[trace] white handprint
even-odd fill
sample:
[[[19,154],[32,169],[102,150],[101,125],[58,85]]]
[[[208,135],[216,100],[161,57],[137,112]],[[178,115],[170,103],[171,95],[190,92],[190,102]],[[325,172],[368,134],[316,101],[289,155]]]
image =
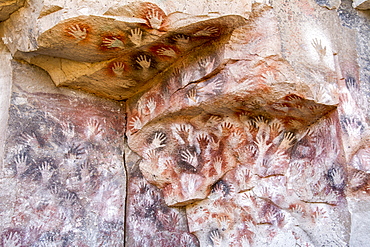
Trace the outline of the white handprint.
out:
[[[38,169],[41,173],[43,183],[47,183],[52,176],[53,174],[54,173],[50,170],[52,169],[51,164],[50,162],[46,161],[44,161],[38,168]]]
[[[149,68],[151,64],[151,59],[145,55],[140,55],[136,60],[137,63],[144,69],[149,69]]]
[[[221,217],[217,219],[219,225],[221,230],[224,231],[228,229],[230,225],[231,221],[230,221],[229,217],[225,216],[221,216]]]
[[[286,132],[285,134],[284,132],[284,136],[282,142],[280,143],[279,148],[281,150],[286,150],[292,146],[293,146],[293,143],[295,139],[294,133],[290,132]]]
[[[215,231],[211,231],[210,236],[211,241],[212,239],[213,245],[214,246],[221,247],[222,245],[222,237],[219,232],[218,230],[213,230]]]
[[[312,45],[315,49],[319,55],[321,60],[326,54],[326,47],[322,45],[321,40],[318,40],[316,37],[314,40],[313,38],[311,45],[312,43]]]
[[[199,186],[201,182],[202,177],[201,177],[198,175],[194,174],[190,174],[184,173],[181,177],[181,185],[185,193],[189,196],[190,196],[196,191]]]
[[[216,157],[213,161],[213,165],[218,175],[222,174],[222,166],[223,162],[222,158],[218,157]]]
[[[61,124],[61,128],[63,135],[68,139],[66,140],[71,140],[75,135],[75,128],[73,124],[74,123],[68,122],[62,122]]]
[[[166,145],[164,142],[166,141],[166,135],[163,133],[156,133],[152,142],[150,145],[151,150],[152,149],[155,149],[163,147],[167,146]]]
[[[231,147],[235,147],[234,148],[238,146],[243,143],[244,140],[242,132],[239,130],[238,130],[234,132],[230,135],[228,141],[229,139],[229,145],[230,143]]]
[[[103,131],[104,132],[103,128],[101,126],[100,122],[96,119],[94,119],[90,118],[89,120],[88,118],[86,129],[86,134],[88,138],[89,138],[100,135]]]
[[[120,83],[120,87],[127,89],[128,88],[132,87],[136,85],[136,82],[130,79],[125,79],[127,80],[121,80]]]
[[[183,234],[180,241],[181,246],[188,247],[194,247],[197,245],[194,242],[194,240],[189,235],[185,234]]]
[[[340,169],[335,168],[333,169],[332,169],[330,173],[333,186],[337,188],[342,188],[342,187],[344,184],[344,178],[342,173]]]
[[[151,114],[155,111],[156,105],[156,100],[155,102],[154,98],[150,98],[147,103],[146,106],[148,109],[150,114]]]
[[[272,143],[266,144],[267,140],[262,136],[258,136],[257,135],[256,140],[254,143],[257,145],[260,155],[265,154],[266,151],[271,147]]]
[[[40,145],[38,144],[40,144],[36,135],[33,131],[31,134],[26,133],[22,133],[20,137],[21,140],[23,144],[28,145],[26,146],[36,147]]]
[[[155,29],[159,29],[161,26],[163,21],[163,17],[162,16],[161,17],[159,12],[153,9],[150,11],[148,11],[146,18],[147,18],[151,27],[151,28]]]
[[[182,86],[184,86],[188,84],[191,80],[193,75],[189,72],[183,72],[181,75],[181,80]]]
[[[21,247],[21,237],[18,232],[11,232],[4,236],[3,241],[3,246],[12,247]]]
[[[272,84],[276,83],[276,81],[274,73],[271,71],[267,71],[266,73],[262,74],[262,77],[266,84],[269,85],[274,85]]]
[[[346,131],[349,136],[357,138],[357,139],[360,138],[361,134],[363,130],[363,126],[361,122],[361,121],[358,120],[354,118],[348,118],[343,121],[343,124]]]
[[[159,158],[155,149],[149,149],[144,152],[144,158],[154,164],[158,163]]]
[[[267,126],[268,122],[264,117],[260,116],[259,116],[255,118],[254,121],[255,124],[258,129],[265,129]]]
[[[137,117],[133,117],[130,122],[129,125],[131,127],[135,130],[140,130],[142,127],[142,123],[139,117],[140,116],[135,116]]]
[[[15,161],[17,172],[19,175],[26,171],[27,167],[27,158],[26,154],[18,154],[15,158],[14,163]]]
[[[115,62],[114,64],[113,62],[112,70],[116,76],[120,76],[119,77],[123,75],[124,71],[124,68],[125,66],[123,62]]]
[[[354,173],[350,181],[351,187],[354,188],[355,188],[362,185],[366,182],[367,174],[367,173],[360,171],[356,171],[358,172]]]
[[[182,161],[186,162],[195,168],[198,166],[198,162],[196,154],[192,152],[189,150],[185,150],[181,152],[181,157]]]
[[[131,29],[131,34],[128,36],[132,43],[133,43],[137,46],[140,46],[142,42],[142,32],[140,28],[135,28],[137,29]]]
[[[68,32],[69,34],[76,38],[77,42],[78,41],[84,40],[87,36],[87,32],[86,28],[82,28],[77,24],[75,25],[73,25],[67,29],[69,30]]]
[[[81,169],[80,174],[81,172],[81,178],[83,182],[88,182],[90,179],[90,175],[91,173],[89,167],[90,169],[90,165],[89,162],[86,162],[82,163],[80,167]]]

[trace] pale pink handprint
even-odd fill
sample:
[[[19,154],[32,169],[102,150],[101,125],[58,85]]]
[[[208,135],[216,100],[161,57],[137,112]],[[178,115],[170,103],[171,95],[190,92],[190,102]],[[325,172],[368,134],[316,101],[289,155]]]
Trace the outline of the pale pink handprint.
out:
[[[206,74],[208,74],[212,72],[214,65],[215,61],[214,57],[213,60],[211,57],[207,57],[207,58],[202,59],[199,61],[199,65],[205,70]]]
[[[149,114],[153,114],[156,108],[157,104],[154,98],[151,98],[147,101],[146,106],[147,110],[148,108]]]
[[[219,79],[215,79],[207,84],[207,85],[199,87],[198,92],[204,95],[214,95],[218,93],[216,92],[222,89],[223,81]]]

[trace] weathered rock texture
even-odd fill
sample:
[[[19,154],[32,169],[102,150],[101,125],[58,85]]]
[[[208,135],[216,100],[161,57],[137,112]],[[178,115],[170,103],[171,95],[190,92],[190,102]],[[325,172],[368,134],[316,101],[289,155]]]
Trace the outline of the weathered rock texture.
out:
[[[24,3],[24,0],[1,0],[0,3],[0,21],[3,21],[9,18],[10,14],[11,14],[21,7]]]
[[[2,38],[9,51],[2,50],[6,70],[0,74],[5,96],[9,95],[9,82],[13,82],[10,107],[1,118],[3,125],[8,119],[1,186],[8,189],[2,195],[2,225],[1,242],[6,246],[167,246],[367,246],[370,223],[370,171],[369,112],[370,52],[368,47],[370,24],[369,13],[352,8],[367,5],[346,0],[264,1],[122,1],[43,1],[32,0],[1,24]],[[80,89],[109,99],[100,98],[82,93]],[[6,110],[9,104],[6,97],[1,103]],[[50,77],[34,65],[46,70]]]

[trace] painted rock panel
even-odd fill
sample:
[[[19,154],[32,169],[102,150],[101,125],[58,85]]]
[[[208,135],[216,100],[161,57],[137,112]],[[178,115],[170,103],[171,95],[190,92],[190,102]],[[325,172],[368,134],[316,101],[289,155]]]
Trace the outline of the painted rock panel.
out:
[[[145,126],[148,122],[155,121],[168,115],[186,111],[193,115],[198,111],[212,112],[216,108],[226,108],[232,111],[246,111],[256,116],[264,111],[268,111],[270,115],[290,117],[297,123],[302,122],[300,128],[308,124],[309,119],[314,121],[315,116],[319,117],[323,115],[338,102],[336,81],[331,80],[328,86],[326,81],[317,82],[316,86],[312,86],[312,79],[302,80],[300,75],[282,55],[280,37],[274,34],[279,33],[277,19],[272,9],[265,5],[254,8],[255,15],[248,19],[247,24],[235,30],[226,45],[215,41],[206,48],[200,49],[194,55],[183,60],[181,66],[168,69],[165,73],[159,75],[157,84],[147,91],[136,95],[127,101],[128,125],[128,135],[130,143],[130,136]],[[288,101],[290,95],[295,95],[313,102],[304,101],[303,105]],[[326,76],[336,78],[336,71],[324,71]],[[265,32],[266,28],[269,32]]]
[[[253,6],[253,14],[244,26],[235,29],[227,44],[213,44],[217,49],[200,50],[197,55],[186,59],[183,67],[166,71],[152,88],[129,99],[127,103],[128,119],[127,133],[129,146],[143,158],[138,165],[144,177],[163,191],[164,201],[171,206],[186,206],[189,230],[197,236],[201,246],[346,246],[350,243],[354,244],[365,243],[360,237],[369,229],[360,222],[368,222],[368,126],[365,114],[366,106],[359,79],[359,70],[355,54],[353,31],[342,26],[337,13],[321,7],[313,1],[301,2],[275,1],[272,8],[265,5]],[[350,238],[351,229],[356,232],[356,226],[360,230]]]
[[[143,162],[141,158],[129,149],[126,150],[126,163],[128,171],[128,180],[129,182],[127,194],[126,227],[126,246],[144,247],[148,246],[157,246],[170,247],[174,246],[195,247],[199,246],[199,241],[195,236],[189,232],[185,210],[185,207],[168,207],[164,199],[162,190],[147,181],[143,176],[139,168],[139,164]]]
[[[212,185],[228,171],[247,161],[265,164],[256,169],[255,173],[263,177],[281,173],[286,170],[287,165],[277,160],[286,160],[289,155],[286,151],[291,147],[292,143],[303,136],[308,127],[336,108],[331,100],[322,104],[308,89],[308,85],[301,81],[291,66],[280,54],[279,39],[261,30],[265,26],[277,33],[277,21],[270,7],[263,5],[255,7],[255,15],[249,19],[247,25],[235,31],[227,45],[215,42],[211,45],[216,47],[199,50],[199,54],[185,59],[182,69],[170,69],[164,74],[159,76],[159,83],[146,92],[129,99],[127,104],[128,118],[127,134],[129,146],[144,158],[140,166],[142,173],[149,181],[164,189],[165,201],[170,205],[185,205],[193,201],[206,198],[210,191]],[[236,56],[240,50],[246,51],[246,45],[250,51],[237,59],[227,59]],[[252,41],[253,37],[263,41],[272,48],[267,52],[262,43]],[[251,41],[246,43],[235,38],[243,34]],[[266,156],[281,167],[269,166]],[[317,101],[307,100],[311,97]]]
[[[39,66],[48,71],[57,86],[67,86],[75,88],[80,88],[105,97],[119,100],[127,98],[152,86],[156,82],[153,78],[176,63],[180,64],[184,57],[192,56],[197,50],[214,42],[224,42],[233,29],[243,24],[245,20],[238,16],[226,16],[198,22],[193,24],[178,28],[169,32],[157,30],[141,23],[118,21],[105,17],[87,16],[81,16],[66,21],[57,25],[40,36],[39,41],[40,48],[35,54],[45,54],[40,56],[33,54],[23,54],[23,57],[31,63]],[[63,64],[60,68],[57,64]]]
[[[215,15],[191,16],[183,14],[166,15],[163,10],[153,3],[136,1],[120,8],[121,16],[101,15],[82,15],[62,20],[50,28],[39,33],[33,43],[37,44],[35,50],[28,53],[18,52],[16,56],[40,67],[47,71],[57,86],[67,86],[75,88],[80,88],[98,95],[118,100],[126,99],[137,93],[149,88],[157,81],[152,79],[175,63],[180,63],[184,57],[191,56],[201,47],[205,47],[212,43],[225,43],[232,30],[244,24],[246,19],[238,15]],[[106,12],[114,15],[114,10]],[[5,38],[7,44],[12,43]]]
[[[226,113],[226,107],[221,109],[214,109],[213,114],[209,112],[200,112],[194,116],[186,116],[172,117],[166,121],[162,121],[156,124],[151,124],[141,131],[134,135],[131,145],[143,158],[140,168],[146,178],[164,190],[165,200],[168,205],[185,205],[195,200],[203,199],[210,193],[211,187],[218,180],[228,171],[242,164],[257,164],[252,169],[253,173],[261,177],[266,177],[285,173],[288,168],[288,162],[292,145],[306,135],[308,130],[304,128],[298,128],[294,123],[299,121],[287,116],[279,117],[269,114],[268,110],[259,109],[253,113],[245,111]],[[289,96],[290,102],[297,101],[302,105],[306,103],[302,98],[293,95]]]
[[[62,89],[57,90],[44,72],[26,65],[13,62],[14,74],[6,149],[6,155],[0,184],[2,192],[1,197],[1,246],[124,246],[124,215],[126,187],[126,177],[123,159],[123,139],[125,124],[125,115],[121,104]]]
[[[297,245],[306,246],[344,246],[349,240],[349,236],[346,232],[350,223],[346,200],[344,194],[345,182],[348,175],[344,162],[339,157],[340,144],[338,140],[338,129],[331,126],[338,126],[338,118],[332,113],[331,116],[321,120],[310,127],[309,131],[294,140],[286,151],[278,151],[270,155],[266,153],[263,161],[253,160],[249,162],[245,161],[229,171],[216,183],[212,185],[211,192],[205,200],[188,205],[186,209],[190,231],[196,234],[203,246],[293,246]],[[264,175],[258,171],[271,169],[276,172]],[[327,133],[323,140],[322,133]],[[273,121],[270,126],[274,125]]]

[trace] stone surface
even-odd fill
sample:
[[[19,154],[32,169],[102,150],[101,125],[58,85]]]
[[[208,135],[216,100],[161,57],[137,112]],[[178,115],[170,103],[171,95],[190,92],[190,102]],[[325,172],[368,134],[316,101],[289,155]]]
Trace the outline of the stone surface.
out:
[[[11,55],[2,42],[0,42],[0,56],[1,58],[0,63],[1,63],[0,67],[2,68],[0,72],[0,110],[1,108],[0,117],[0,167],[3,168],[4,146],[5,146],[8,117],[8,113],[9,109],[11,93],[12,78],[11,59],[12,59]]]
[[[4,21],[4,20],[8,19],[11,14],[21,7],[22,7],[25,1],[23,0],[1,0],[0,3],[0,21]]]
[[[316,3],[321,6],[330,9],[338,8],[341,2],[340,0],[316,0]]]
[[[7,132],[0,185],[1,245],[6,246],[167,246],[365,246],[369,241],[370,147],[369,114],[369,41],[370,19],[367,11],[357,11],[350,0],[315,0],[299,1],[277,0],[214,1],[198,0],[174,1],[170,0],[136,1],[94,1],[31,0],[0,25],[1,36],[9,51],[2,49],[2,65],[5,69],[1,72],[2,100],[1,131]],[[102,99],[85,93],[77,89],[115,100]]]
[[[353,3],[353,7],[358,9],[361,10],[366,10],[370,9],[370,1],[368,0],[354,0]]]
[[[124,238],[125,196],[126,192],[125,175],[123,164],[123,135],[125,115],[121,105],[67,90],[57,90],[45,73],[39,69],[13,62],[11,68],[14,74],[4,164],[1,174],[1,229],[2,246],[92,246],[96,245],[123,246]]]
[[[349,74],[347,80],[352,89],[358,89],[357,93],[359,92],[366,95],[366,101],[362,102],[359,102],[358,106],[362,108],[365,113],[366,111],[367,120],[370,113],[368,105],[370,101],[370,83],[366,83],[370,81],[370,52],[368,42],[368,34],[370,31],[370,19],[368,14],[365,14],[368,12],[357,11],[351,7],[351,1],[345,0],[341,4],[338,10],[338,14],[340,18],[343,25],[348,28],[354,31],[353,37],[357,39],[355,40],[358,62],[358,66],[360,67],[359,78],[358,80],[355,75],[354,77],[353,73]],[[363,97],[356,97],[356,100],[361,100]]]

